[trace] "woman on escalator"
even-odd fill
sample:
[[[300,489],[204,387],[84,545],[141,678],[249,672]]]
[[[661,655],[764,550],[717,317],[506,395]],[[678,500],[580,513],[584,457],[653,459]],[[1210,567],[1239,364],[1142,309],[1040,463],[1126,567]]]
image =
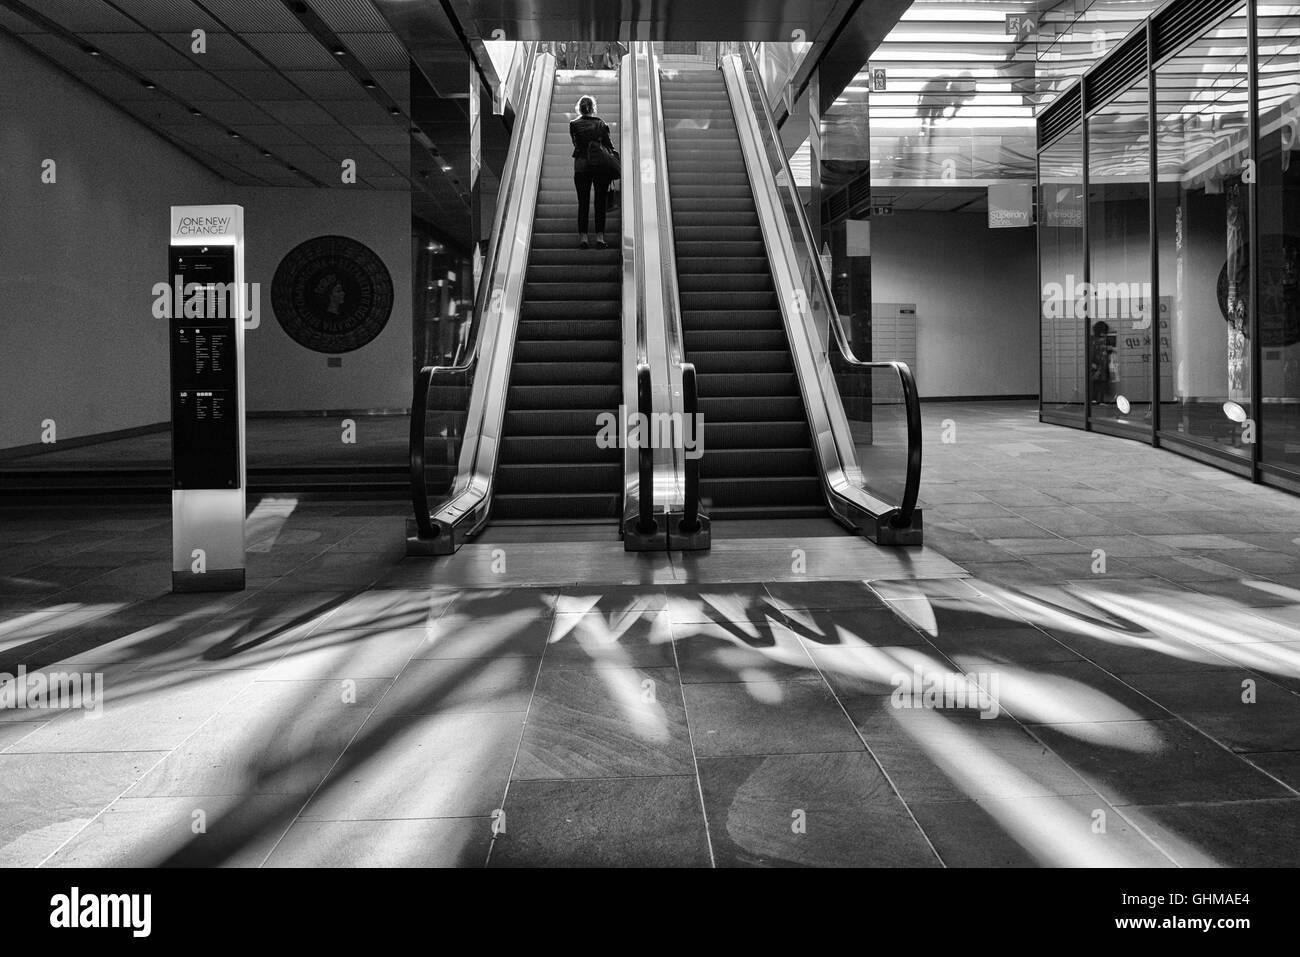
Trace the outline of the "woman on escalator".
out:
[[[574,148],[574,180],[578,198],[578,231],[580,248],[587,249],[592,244],[601,249],[609,248],[605,236],[607,200],[610,182],[618,176],[618,158],[610,137],[610,127],[596,114],[596,101],[591,95],[582,95],[577,104],[578,117],[571,121],[569,129]],[[589,208],[593,188],[595,196],[595,236],[589,230]]]

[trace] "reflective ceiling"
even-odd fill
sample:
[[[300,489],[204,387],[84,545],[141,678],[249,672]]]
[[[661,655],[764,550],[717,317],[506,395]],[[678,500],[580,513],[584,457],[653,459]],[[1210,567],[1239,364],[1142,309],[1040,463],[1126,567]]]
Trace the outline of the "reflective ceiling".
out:
[[[932,189],[942,205],[969,200],[961,188],[1034,177],[1035,113],[1144,20],[1159,4],[1150,0],[916,0],[824,116],[823,160],[845,164],[864,155],[870,142],[872,193],[888,197],[919,188]],[[871,90],[878,71],[883,71],[884,90]],[[807,164],[806,147],[792,162]]]

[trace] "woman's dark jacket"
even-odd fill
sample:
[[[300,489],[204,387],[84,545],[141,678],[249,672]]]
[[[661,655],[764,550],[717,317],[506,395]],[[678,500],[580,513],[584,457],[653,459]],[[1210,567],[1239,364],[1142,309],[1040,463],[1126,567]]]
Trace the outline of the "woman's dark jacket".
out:
[[[573,157],[575,174],[587,173],[587,163],[588,147],[591,142],[601,142],[612,152],[615,148],[610,139],[610,128],[600,117],[593,115],[579,117],[571,121],[569,127],[570,135],[574,145]]]

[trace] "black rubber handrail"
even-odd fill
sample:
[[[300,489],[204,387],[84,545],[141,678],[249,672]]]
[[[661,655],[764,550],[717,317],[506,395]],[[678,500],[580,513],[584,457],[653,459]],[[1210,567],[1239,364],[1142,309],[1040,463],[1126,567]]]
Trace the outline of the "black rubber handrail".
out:
[[[890,519],[892,527],[901,528],[910,526],[919,494],[922,462],[922,430],[919,397],[914,377],[906,363],[895,361],[862,361],[855,354],[837,309],[829,283],[821,269],[818,250],[805,209],[796,192],[795,201],[789,205],[794,208],[808,255],[813,280],[818,284],[840,356],[845,362],[857,368],[892,368],[899,376],[907,417],[907,471],[902,501]],[[786,178],[787,190],[796,190],[794,177],[784,150],[778,145],[782,142],[776,128],[768,98],[750,44],[741,42],[742,57],[761,108],[756,110],[774,143]]]
[[[653,535],[658,529],[653,513],[654,466],[653,457],[653,446],[645,424],[652,422],[652,392],[651,369],[649,363],[641,362],[637,367],[638,410],[643,426],[638,432],[639,438],[638,458],[639,504],[638,531],[644,535]]]
[[[685,483],[683,515],[678,529],[684,534],[693,534],[699,530],[701,455],[691,455],[683,443],[685,456]],[[696,371],[693,363],[681,363],[683,399],[683,429],[688,430],[697,449],[702,437],[696,418],[698,412],[698,391]]]
[[[431,539],[437,536],[438,530],[432,521],[425,472],[425,432],[427,420],[427,406],[432,382],[438,367],[425,366],[416,374],[411,416],[409,444],[412,502],[418,534],[421,539]]]

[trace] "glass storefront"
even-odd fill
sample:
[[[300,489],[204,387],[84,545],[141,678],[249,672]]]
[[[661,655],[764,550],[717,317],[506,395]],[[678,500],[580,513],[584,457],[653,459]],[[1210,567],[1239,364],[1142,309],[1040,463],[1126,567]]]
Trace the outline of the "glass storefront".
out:
[[[1156,71],[1157,229],[1162,291],[1170,303],[1170,392],[1163,396],[1161,430],[1178,438],[1247,459],[1253,439],[1251,391],[1249,276],[1250,201],[1247,162],[1250,158],[1247,11],[1244,6],[1161,65]]]
[[[1300,472],[1300,34],[1296,26],[1300,11],[1296,4],[1260,4],[1258,8],[1258,205],[1258,316],[1261,349],[1260,374],[1264,426],[1261,437],[1263,465]]]
[[[1084,237],[1084,195],[1082,130],[1067,134],[1039,155],[1040,205],[1039,233],[1041,309],[1041,390],[1043,411],[1082,423],[1087,399],[1085,319],[1076,303],[1085,277]]]
[[[1146,83],[1142,83],[1118,97],[1091,117],[1088,124],[1089,152],[1088,212],[1089,280],[1086,319],[1088,387],[1091,418],[1149,432],[1151,428],[1152,338],[1156,334],[1152,306],[1149,197],[1150,159]]]
[[[1082,78],[1083,119],[1052,126],[1039,151],[1039,256],[1043,296],[1041,409],[1043,420],[1132,436],[1268,481],[1300,486],[1300,4],[1257,3],[1170,3]]]

